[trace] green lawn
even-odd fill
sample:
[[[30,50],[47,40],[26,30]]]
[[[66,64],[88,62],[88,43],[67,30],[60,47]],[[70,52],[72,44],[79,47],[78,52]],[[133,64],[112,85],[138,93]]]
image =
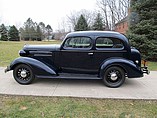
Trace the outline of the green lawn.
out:
[[[22,96],[8,96],[0,95],[0,118],[52,118],[111,118],[115,117],[124,118],[153,118],[157,117],[157,101],[133,100],[124,100],[104,99],[99,99],[79,98],[75,98],[55,97],[42,97]]]
[[[43,97],[21,96],[14,96],[0,95],[0,118],[43,118],[96,118],[113,118],[111,117],[128,118],[146,117],[150,118],[157,117],[157,101],[134,100],[125,100],[103,99],[76,98],[56,97]],[[0,42],[0,66],[6,66],[13,60],[17,57],[18,57],[18,52],[23,46],[25,44],[58,44],[61,42],[59,41],[55,41],[47,42],[49,41],[36,42],[38,41],[26,42],[22,41],[20,42]],[[152,70],[157,70],[157,62],[149,62],[149,68]]]
[[[9,65],[11,61],[18,57],[19,57],[18,53],[21,48],[22,50],[22,47],[26,44],[58,44],[62,42],[58,40],[54,40],[56,41],[23,41],[17,42],[5,41],[7,42],[0,41],[0,66],[5,66]],[[157,71],[157,62],[149,62],[148,65],[149,69],[152,70]]]
[[[148,66],[150,70],[157,71],[157,62],[148,62]]]
[[[0,41],[0,66],[7,66],[12,61],[16,58],[19,57],[18,53],[21,48],[22,50],[22,47],[26,44],[58,44],[62,42],[58,40],[54,40],[56,41],[22,41],[18,42],[6,41],[7,42]]]

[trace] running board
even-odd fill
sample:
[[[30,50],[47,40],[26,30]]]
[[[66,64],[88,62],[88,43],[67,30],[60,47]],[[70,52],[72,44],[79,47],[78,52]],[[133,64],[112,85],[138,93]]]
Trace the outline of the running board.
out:
[[[48,78],[61,79],[102,79],[100,78],[96,75],[86,74],[78,74],[64,73],[59,73],[58,76],[54,75],[55,76],[36,76],[36,78]]]

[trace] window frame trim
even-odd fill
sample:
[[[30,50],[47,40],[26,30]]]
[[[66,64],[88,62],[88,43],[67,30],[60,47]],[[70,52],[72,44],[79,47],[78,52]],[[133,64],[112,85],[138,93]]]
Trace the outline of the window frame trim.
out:
[[[62,49],[65,50],[91,50],[93,47],[93,42],[91,37],[85,36],[73,36],[75,37],[70,37],[66,38],[66,39],[63,44]],[[77,38],[78,37],[83,37],[91,39],[90,40],[90,44],[92,45],[88,48],[74,48],[70,47],[72,48],[68,47],[70,48],[65,48],[64,46],[67,40],[71,38]]]
[[[106,51],[104,50],[109,51],[111,50],[112,51],[121,51],[125,49],[125,46],[122,40],[118,38],[112,37],[105,37],[101,36],[103,37],[97,37],[95,40],[95,50],[102,51]],[[97,39],[100,38],[110,38],[108,39],[112,40],[112,43],[115,38],[116,39],[120,41],[123,45],[123,47],[121,48],[97,48],[96,43],[97,45]],[[112,38],[114,39],[110,39],[111,38]],[[114,44],[114,43],[113,42],[113,44]]]

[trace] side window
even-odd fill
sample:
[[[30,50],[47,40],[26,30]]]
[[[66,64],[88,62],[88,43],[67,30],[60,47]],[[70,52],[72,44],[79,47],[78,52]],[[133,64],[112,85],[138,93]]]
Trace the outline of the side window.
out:
[[[68,38],[64,44],[64,49],[76,49],[74,48],[78,49],[77,48],[87,49],[91,48],[91,39],[88,37],[71,37],[73,38]]]
[[[96,48],[99,49],[107,49],[105,48],[112,49],[110,48],[114,49],[118,49],[116,48],[122,49],[124,47],[122,41],[116,38],[106,37],[99,37],[101,38],[97,38],[96,43]]]

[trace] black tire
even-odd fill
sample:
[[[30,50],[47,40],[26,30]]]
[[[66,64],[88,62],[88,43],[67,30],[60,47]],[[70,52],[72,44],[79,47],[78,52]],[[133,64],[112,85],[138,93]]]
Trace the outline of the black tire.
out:
[[[120,86],[124,83],[125,79],[125,75],[124,70],[119,67],[115,66],[111,66],[113,67],[110,67],[105,71],[103,76],[102,79],[105,85],[112,88],[116,88]]]
[[[27,85],[31,83],[32,83],[32,82],[34,79],[34,75],[31,68],[27,65],[25,64],[21,64],[17,66],[16,66],[13,71],[13,75],[15,79],[18,83],[23,85]]]

